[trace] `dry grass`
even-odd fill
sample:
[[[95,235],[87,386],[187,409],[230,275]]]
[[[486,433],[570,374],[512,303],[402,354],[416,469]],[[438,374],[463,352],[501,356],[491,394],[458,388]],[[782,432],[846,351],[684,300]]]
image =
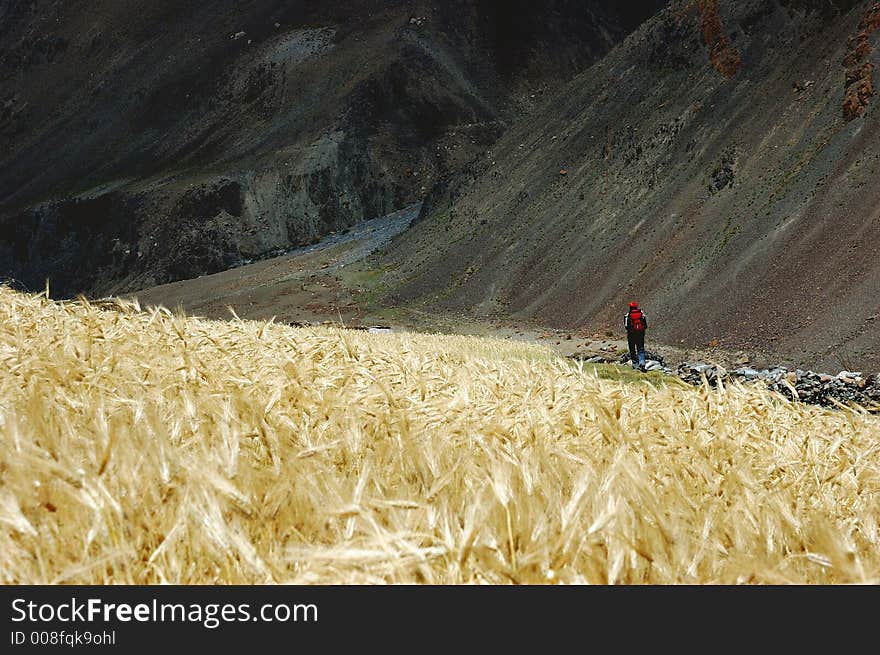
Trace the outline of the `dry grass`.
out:
[[[538,347],[477,338],[290,328],[266,323],[205,321],[127,305],[60,304],[0,289],[0,583],[649,583],[876,583],[880,574],[880,422],[868,413],[793,404],[756,386],[714,390],[610,381]]]

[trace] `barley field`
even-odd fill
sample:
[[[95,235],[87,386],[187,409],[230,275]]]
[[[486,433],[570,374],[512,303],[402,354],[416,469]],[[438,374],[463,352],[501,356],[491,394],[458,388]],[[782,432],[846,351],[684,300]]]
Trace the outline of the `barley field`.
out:
[[[542,347],[481,338],[294,327],[238,320],[210,321],[126,302],[58,302],[0,287],[0,582],[7,584],[263,584],[847,584],[880,582],[880,418],[862,409],[833,410],[791,403],[759,386],[696,388],[660,378],[638,383],[560,357]]]

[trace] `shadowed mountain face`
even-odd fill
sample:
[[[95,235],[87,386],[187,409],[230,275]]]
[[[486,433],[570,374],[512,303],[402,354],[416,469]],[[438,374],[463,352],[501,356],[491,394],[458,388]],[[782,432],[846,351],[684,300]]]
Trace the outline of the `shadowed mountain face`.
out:
[[[880,2],[797,2],[674,1],[601,60],[512,126],[466,174],[448,177],[434,188],[415,227],[396,241],[385,259],[393,291],[389,299],[486,315],[509,314],[559,328],[619,329],[628,300],[639,299],[652,317],[652,339],[691,347],[719,339],[722,346],[760,349],[797,364],[875,370],[880,364],[880,183],[880,110],[874,91],[875,66],[880,62]]]
[[[114,293],[221,270],[242,259],[257,258],[399,208],[421,198],[437,179],[468,163],[558,85],[587,68],[664,3],[660,2],[462,0],[438,3],[394,0],[235,0],[7,0],[0,4],[0,273],[40,289],[48,276],[54,294]]]

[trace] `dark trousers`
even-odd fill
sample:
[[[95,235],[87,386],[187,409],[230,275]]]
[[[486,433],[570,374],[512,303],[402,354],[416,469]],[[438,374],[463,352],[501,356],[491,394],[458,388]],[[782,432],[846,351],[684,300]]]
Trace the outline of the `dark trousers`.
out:
[[[645,332],[630,331],[627,336],[630,356],[633,366],[639,365],[642,366],[645,364]]]

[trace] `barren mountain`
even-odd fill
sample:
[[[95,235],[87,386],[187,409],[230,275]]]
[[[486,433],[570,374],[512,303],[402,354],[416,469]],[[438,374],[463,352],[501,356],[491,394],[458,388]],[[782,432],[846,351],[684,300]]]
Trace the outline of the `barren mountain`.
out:
[[[877,332],[880,321],[880,110],[873,90],[880,53],[880,2],[677,0],[519,121],[464,174],[444,177],[431,193],[415,226],[395,240],[383,262],[390,291],[385,301],[465,312],[478,316],[507,315],[556,327],[619,331],[627,301],[640,300],[651,318],[651,339],[677,345],[759,349],[784,362],[875,371],[880,365]]]
[[[421,198],[437,179],[473,159],[548,92],[594,62],[664,3],[656,2],[459,0],[438,3],[400,0],[187,0],[6,0],[0,3],[0,272],[29,288],[42,288],[47,277],[55,295],[118,292],[222,270],[236,263],[311,242],[327,233],[403,207]]]

